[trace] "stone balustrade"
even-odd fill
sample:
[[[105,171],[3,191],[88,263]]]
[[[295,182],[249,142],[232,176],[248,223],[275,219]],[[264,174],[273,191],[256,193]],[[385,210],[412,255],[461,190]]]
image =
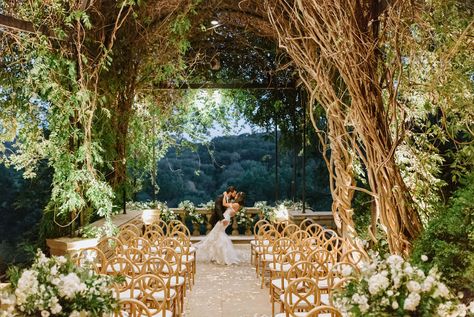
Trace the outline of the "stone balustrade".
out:
[[[205,233],[206,234],[212,230],[211,219],[213,213],[213,209],[201,208],[196,208],[196,212],[202,215],[204,219]],[[246,212],[248,216],[256,222],[263,217],[261,211],[257,208],[250,207],[246,207]],[[231,218],[231,226],[232,230],[231,235],[235,236],[239,235],[239,226],[236,217]],[[184,209],[178,208],[170,208],[182,221],[185,220],[185,213]],[[195,228],[201,226],[193,222],[193,230],[192,234],[195,236],[201,235],[201,230]],[[245,230],[244,235],[251,235],[251,224],[250,226],[246,226]]]

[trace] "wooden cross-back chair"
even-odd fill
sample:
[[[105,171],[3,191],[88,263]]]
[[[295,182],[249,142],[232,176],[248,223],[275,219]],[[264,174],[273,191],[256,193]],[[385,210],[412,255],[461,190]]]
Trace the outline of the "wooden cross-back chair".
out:
[[[340,311],[336,308],[335,307],[326,305],[321,305],[323,306],[318,306],[309,311],[305,316],[306,317],[343,317],[343,316]]]
[[[275,315],[278,317],[284,317],[289,316],[294,317],[305,316],[299,312],[305,311],[307,312],[320,305],[320,293],[316,282],[310,278],[306,277],[298,278],[291,281],[284,291],[280,299],[283,303],[285,312]]]
[[[255,248],[257,244],[257,237],[259,233],[260,227],[266,224],[270,225],[270,223],[269,221],[265,219],[260,219],[262,220],[257,221],[254,226],[253,229],[254,238],[250,241],[251,254],[250,255],[251,264],[255,264]]]
[[[261,268],[260,276],[261,278],[261,288],[263,288],[265,281],[265,273],[269,272],[267,264],[273,261],[273,245],[274,241],[280,238],[280,233],[274,228],[270,228],[269,230],[264,232],[262,238],[258,240],[258,244],[256,248],[257,257],[256,266],[257,276],[259,273],[259,268]],[[268,244],[265,242],[268,241]]]
[[[145,304],[139,300],[132,298],[120,299],[118,303],[119,308],[114,314],[115,317],[154,317],[154,310],[152,313]]]
[[[134,232],[136,236],[141,236],[143,223],[140,224],[142,225],[138,225],[134,223],[130,222],[129,222],[120,226],[119,229],[121,231],[125,230],[129,230]]]
[[[316,223],[310,218],[305,218],[300,224],[299,226],[301,230],[306,230],[307,227],[310,226],[310,225]]]
[[[95,247],[89,247],[80,250],[72,257],[73,261],[80,267],[86,267],[94,271],[99,274],[103,274],[104,267],[107,260],[103,252],[99,249]]]
[[[117,238],[108,236],[106,237],[101,238],[97,244],[97,248],[101,250],[107,259],[108,259],[119,254],[122,254],[123,250],[123,245],[121,241]]]
[[[169,309],[173,307],[173,302],[176,295],[172,296],[167,285],[163,279],[157,275],[153,274],[143,274],[132,280],[132,289],[140,291],[139,300],[144,303],[153,314],[153,316],[166,317],[172,315],[172,311]]]
[[[121,242],[121,243],[125,245],[128,244],[129,241],[134,238],[137,237],[141,236],[141,235],[136,233],[136,231],[128,229],[121,229],[118,234],[117,237]],[[129,225],[128,228],[131,228],[131,225]]]

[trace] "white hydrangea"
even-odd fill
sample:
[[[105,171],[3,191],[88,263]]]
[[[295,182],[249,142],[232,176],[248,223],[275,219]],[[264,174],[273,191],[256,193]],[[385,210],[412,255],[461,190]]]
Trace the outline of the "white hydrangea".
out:
[[[462,304],[454,305],[451,301],[447,301],[447,302],[440,305],[439,306],[437,312],[439,316],[448,317],[465,317],[467,314],[467,308],[466,306]]]
[[[25,270],[18,281],[18,286],[15,291],[15,295],[17,300],[17,304],[20,305],[24,304],[30,295],[38,293],[39,287],[39,283],[37,279],[38,272],[31,270]]]
[[[352,301],[359,306],[359,308],[363,314],[364,313],[367,312],[369,308],[368,302],[368,298],[364,295],[360,295],[356,293],[352,297]]]
[[[407,282],[407,288],[410,293],[419,293],[421,290],[421,285],[417,282],[412,280],[412,281]]]
[[[410,293],[405,300],[404,305],[404,310],[413,311],[415,311],[419,304],[421,299],[421,296],[417,293]]]
[[[369,292],[373,295],[374,295],[385,289],[389,286],[389,279],[383,274],[381,272],[370,277],[368,282],[369,284]]]
[[[437,297],[440,296],[444,298],[448,298],[449,296],[449,290],[446,286],[445,284],[440,282],[440,283],[437,284],[437,288],[435,290],[433,294],[433,297]]]
[[[425,292],[429,292],[433,287],[436,281],[434,277],[433,276],[429,276],[423,281],[422,286],[422,291]]]
[[[76,273],[68,273],[70,274],[60,276],[60,282],[57,284],[58,288],[59,295],[66,298],[71,299],[75,296],[75,294],[83,291],[86,290],[86,285],[82,283],[81,282],[80,278],[78,277]]]
[[[402,257],[398,255],[391,255],[387,258],[387,262],[390,266],[391,267],[396,268],[400,268],[404,261]]]
[[[391,307],[395,310],[397,310],[399,307],[399,305],[397,301],[393,301],[391,305]]]

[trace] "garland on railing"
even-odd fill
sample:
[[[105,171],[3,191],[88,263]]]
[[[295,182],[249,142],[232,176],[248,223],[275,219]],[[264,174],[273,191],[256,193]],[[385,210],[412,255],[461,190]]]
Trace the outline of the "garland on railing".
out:
[[[262,213],[263,219],[265,219],[272,222],[276,220],[276,216],[274,208],[270,206],[268,206],[266,201],[257,201],[259,202],[255,202],[254,207],[260,209]]]
[[[200,213],[196,211],[196,209],[194,205],[191,201],[187,200],[180,202],[180,203],[177,208],[182,208],[185,212],[185,213],[192,221],[201,224],[205,223],[204,222],[204,218]]]
[[[245,207],[242,207],[236,212],[235,217],[236,221],[239,226],[243,226],[246,228],[252,224],[252,220],[249,216]]]

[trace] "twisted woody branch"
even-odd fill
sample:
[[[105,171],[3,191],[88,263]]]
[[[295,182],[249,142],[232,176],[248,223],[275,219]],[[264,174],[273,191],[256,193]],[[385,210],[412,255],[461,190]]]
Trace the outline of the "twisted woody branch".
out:
[[[403,135],[403,110],[397,101],[397,80],[401,70],[400,42],[408,31],[404,17],[409,16],[410,4],[405,0],[386,2],[383,7],[379,1],[337,0],[304,1],[277,0],[266,2],[270,21],[277,31],[279,43],[293,59],[300,70],[300,75],[310,95],[309,101],[310,111],[315,101],[319,102],[326,111],[328,126],[327,136],[320,131],[320,140],[331,148],[331,159],[327,161],[331,176],[331,189],[334,201],[333,208],[335,219],[340,219],[340,225],[347,239],[354,242],[356,235],[352,218],[351,202],[355,185],[352,165],[356,154],[365,168],[371,194],[375,201],[374,224],[377,220],[386,232],[391,252],[407,254],[413,239],[421,232],[422,224],[407,188],[404,183],[394,157],[395,150]],[[394,58],[388,58],[384,51],[389,46]]]

